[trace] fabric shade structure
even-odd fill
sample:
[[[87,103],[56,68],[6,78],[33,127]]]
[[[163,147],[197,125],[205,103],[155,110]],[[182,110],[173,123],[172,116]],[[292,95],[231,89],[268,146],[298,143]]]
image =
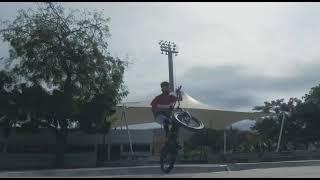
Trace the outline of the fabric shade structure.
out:
[[[210,106],[200,102],[190,96],[186,93],[182,91],[182,99],[180,107],[188,110],[193,116],[197,118],[203,122],[206,128],[219,129],[224,129],[234,123],[246,119],[257,119],[267,115],[266,113],[256,112],[239,112],[233,111],[217,110]],[[125,112],[128,126],[129,125],[148,123],[155,122],[151,109],[151,104],[152,99],[151,99],[147,101],[134,102],[130,102],[119,104],[116,108],[116,112],[112,118],[116,119],[112,126],[112,128],[122,126],[121,118]]]

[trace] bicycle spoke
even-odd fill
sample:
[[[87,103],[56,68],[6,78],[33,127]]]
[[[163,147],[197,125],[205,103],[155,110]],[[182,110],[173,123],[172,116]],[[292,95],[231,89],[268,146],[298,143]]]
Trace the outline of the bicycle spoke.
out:
[[[184,126],[192,129],[202,129],[204,127],[201,121],[198,120],[191,116],[188,112],[181,110],[174,113],[176,114],[174,116],[176,121],[177,121]]]

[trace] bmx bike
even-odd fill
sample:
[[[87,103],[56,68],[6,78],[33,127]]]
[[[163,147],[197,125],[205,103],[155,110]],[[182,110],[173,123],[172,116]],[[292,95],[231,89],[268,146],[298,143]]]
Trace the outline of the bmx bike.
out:
[[[178,153],[179,149],[180,149],[177,142],[178,132],[179,128],[182,127],[189,130],[194,131],[200,130],[204,128],[204,123],[193,116],[186,110],[180,107],[180,102],[179,97],[177,101],[178,103],[177,107],[173,106],[174,108],[172,112],[170,117],[172,121],[171,122],[168,133],[166,140],[160,152],[160,161],[161,169],[164,173],[168,173],[173,169]],[[181,86],[175,91],[180,92]]]

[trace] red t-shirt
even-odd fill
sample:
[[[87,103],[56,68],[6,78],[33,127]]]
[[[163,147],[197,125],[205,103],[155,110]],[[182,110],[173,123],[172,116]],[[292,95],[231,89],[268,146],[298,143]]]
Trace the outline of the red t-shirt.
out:
[[[158,105],[162,106],[160,105],[167,106],[169,109],[169,107],[175,105],[173,104],[177,101],[177,97],[173,96],[175,95],[169,95],[161,94],[157,96],[156,96],[151,103],[152,109],[157,108]],[[162,108],[164,108],[163,106]]]

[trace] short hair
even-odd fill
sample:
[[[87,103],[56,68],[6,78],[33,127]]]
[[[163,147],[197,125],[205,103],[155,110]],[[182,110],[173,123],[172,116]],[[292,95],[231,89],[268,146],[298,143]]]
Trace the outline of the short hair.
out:
[[[169,86],[169,82],[165,81],[163,81],[163,83],[162,81],[160,85],[162,89],[164,87],[166,86]]]

